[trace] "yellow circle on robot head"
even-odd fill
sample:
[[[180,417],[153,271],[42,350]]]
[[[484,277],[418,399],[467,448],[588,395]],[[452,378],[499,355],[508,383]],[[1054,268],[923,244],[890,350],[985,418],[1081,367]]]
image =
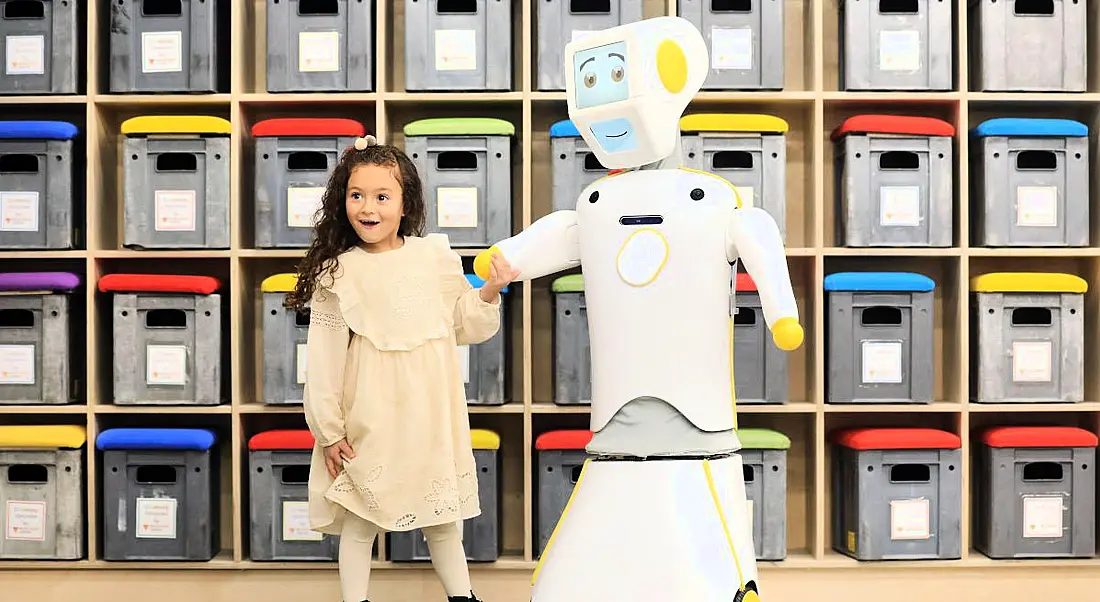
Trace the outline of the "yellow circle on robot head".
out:
[[[760,598],[756,592],[751,590],[746,592],[745,596],[742,598],[742,602],[760,602]]]
[[[686,56],[678,44],[672,40],[663,40],[658,47],[656,56],[657,70],[662,83],[668,92],[675,94],[683,90],[687,82],[688,68]]]

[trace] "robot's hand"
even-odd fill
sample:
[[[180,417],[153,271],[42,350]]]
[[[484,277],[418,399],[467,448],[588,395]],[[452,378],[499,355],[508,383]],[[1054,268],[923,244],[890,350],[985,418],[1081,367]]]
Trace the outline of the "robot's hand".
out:
[[[484,281],[488,281],[490,274],[490,266],[492,262],[492,255],[501,253],[499,248],[495,245],[481,252],[475,257],[473,264],[474,273]]]
[[[804,338],[804,331],[802,327],[798,322],[796,318],[788,317],[782,317],[771,328],[773,340],[776,345],[780,350],[787,351],[793,351],[799,348],[803,342]]]

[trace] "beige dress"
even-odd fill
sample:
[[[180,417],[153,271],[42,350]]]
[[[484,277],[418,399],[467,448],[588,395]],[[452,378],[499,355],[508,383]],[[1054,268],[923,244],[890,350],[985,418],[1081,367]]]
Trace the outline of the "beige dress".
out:
[[[491,338],[500,328],[500,298],[486,304],[466,279],[460,257],[450,249],[446,235],[430,235],[423,238],[407,237],[402,248],[375,254],[356,248],[337,257],[338,269],[319,283],[311,304],[304,406],[307,423],[318,442],[313,451],[309,483],[309,510],[312,529],[338,535],[347,511],[390,531],[404,531],[472,518],[480,515],[476,474],[458,345],[477,344]],[[334,480],[326,471],[322,449],[345,437],[357,455]]]

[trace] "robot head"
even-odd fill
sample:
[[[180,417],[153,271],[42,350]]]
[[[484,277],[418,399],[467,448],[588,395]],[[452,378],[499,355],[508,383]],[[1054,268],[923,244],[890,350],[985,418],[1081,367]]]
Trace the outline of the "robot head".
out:
[[[678,17],[658,17],[591,33],[567,44],[565,48],[566,92],[569,115],[587,144],[604,166],[615,169],[638,167],[661,160],[673,153],[679,131],[678,122],[685,109],[705,80],[708,68],[708,54],[702,35],[689,21]]]

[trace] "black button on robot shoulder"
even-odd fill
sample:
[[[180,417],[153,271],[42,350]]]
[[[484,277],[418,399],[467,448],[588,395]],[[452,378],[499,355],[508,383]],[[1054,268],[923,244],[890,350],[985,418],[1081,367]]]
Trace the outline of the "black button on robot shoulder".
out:
[[[599,192],[597,191],[593,191],[589,197],[589,199],[588,199],[590,203],[595,203],[598,201],[599,197]]]
[[[705,192],[700,188],[694,188],[690,193],[690,198],[693,200],[698,201],[704,198]]]

